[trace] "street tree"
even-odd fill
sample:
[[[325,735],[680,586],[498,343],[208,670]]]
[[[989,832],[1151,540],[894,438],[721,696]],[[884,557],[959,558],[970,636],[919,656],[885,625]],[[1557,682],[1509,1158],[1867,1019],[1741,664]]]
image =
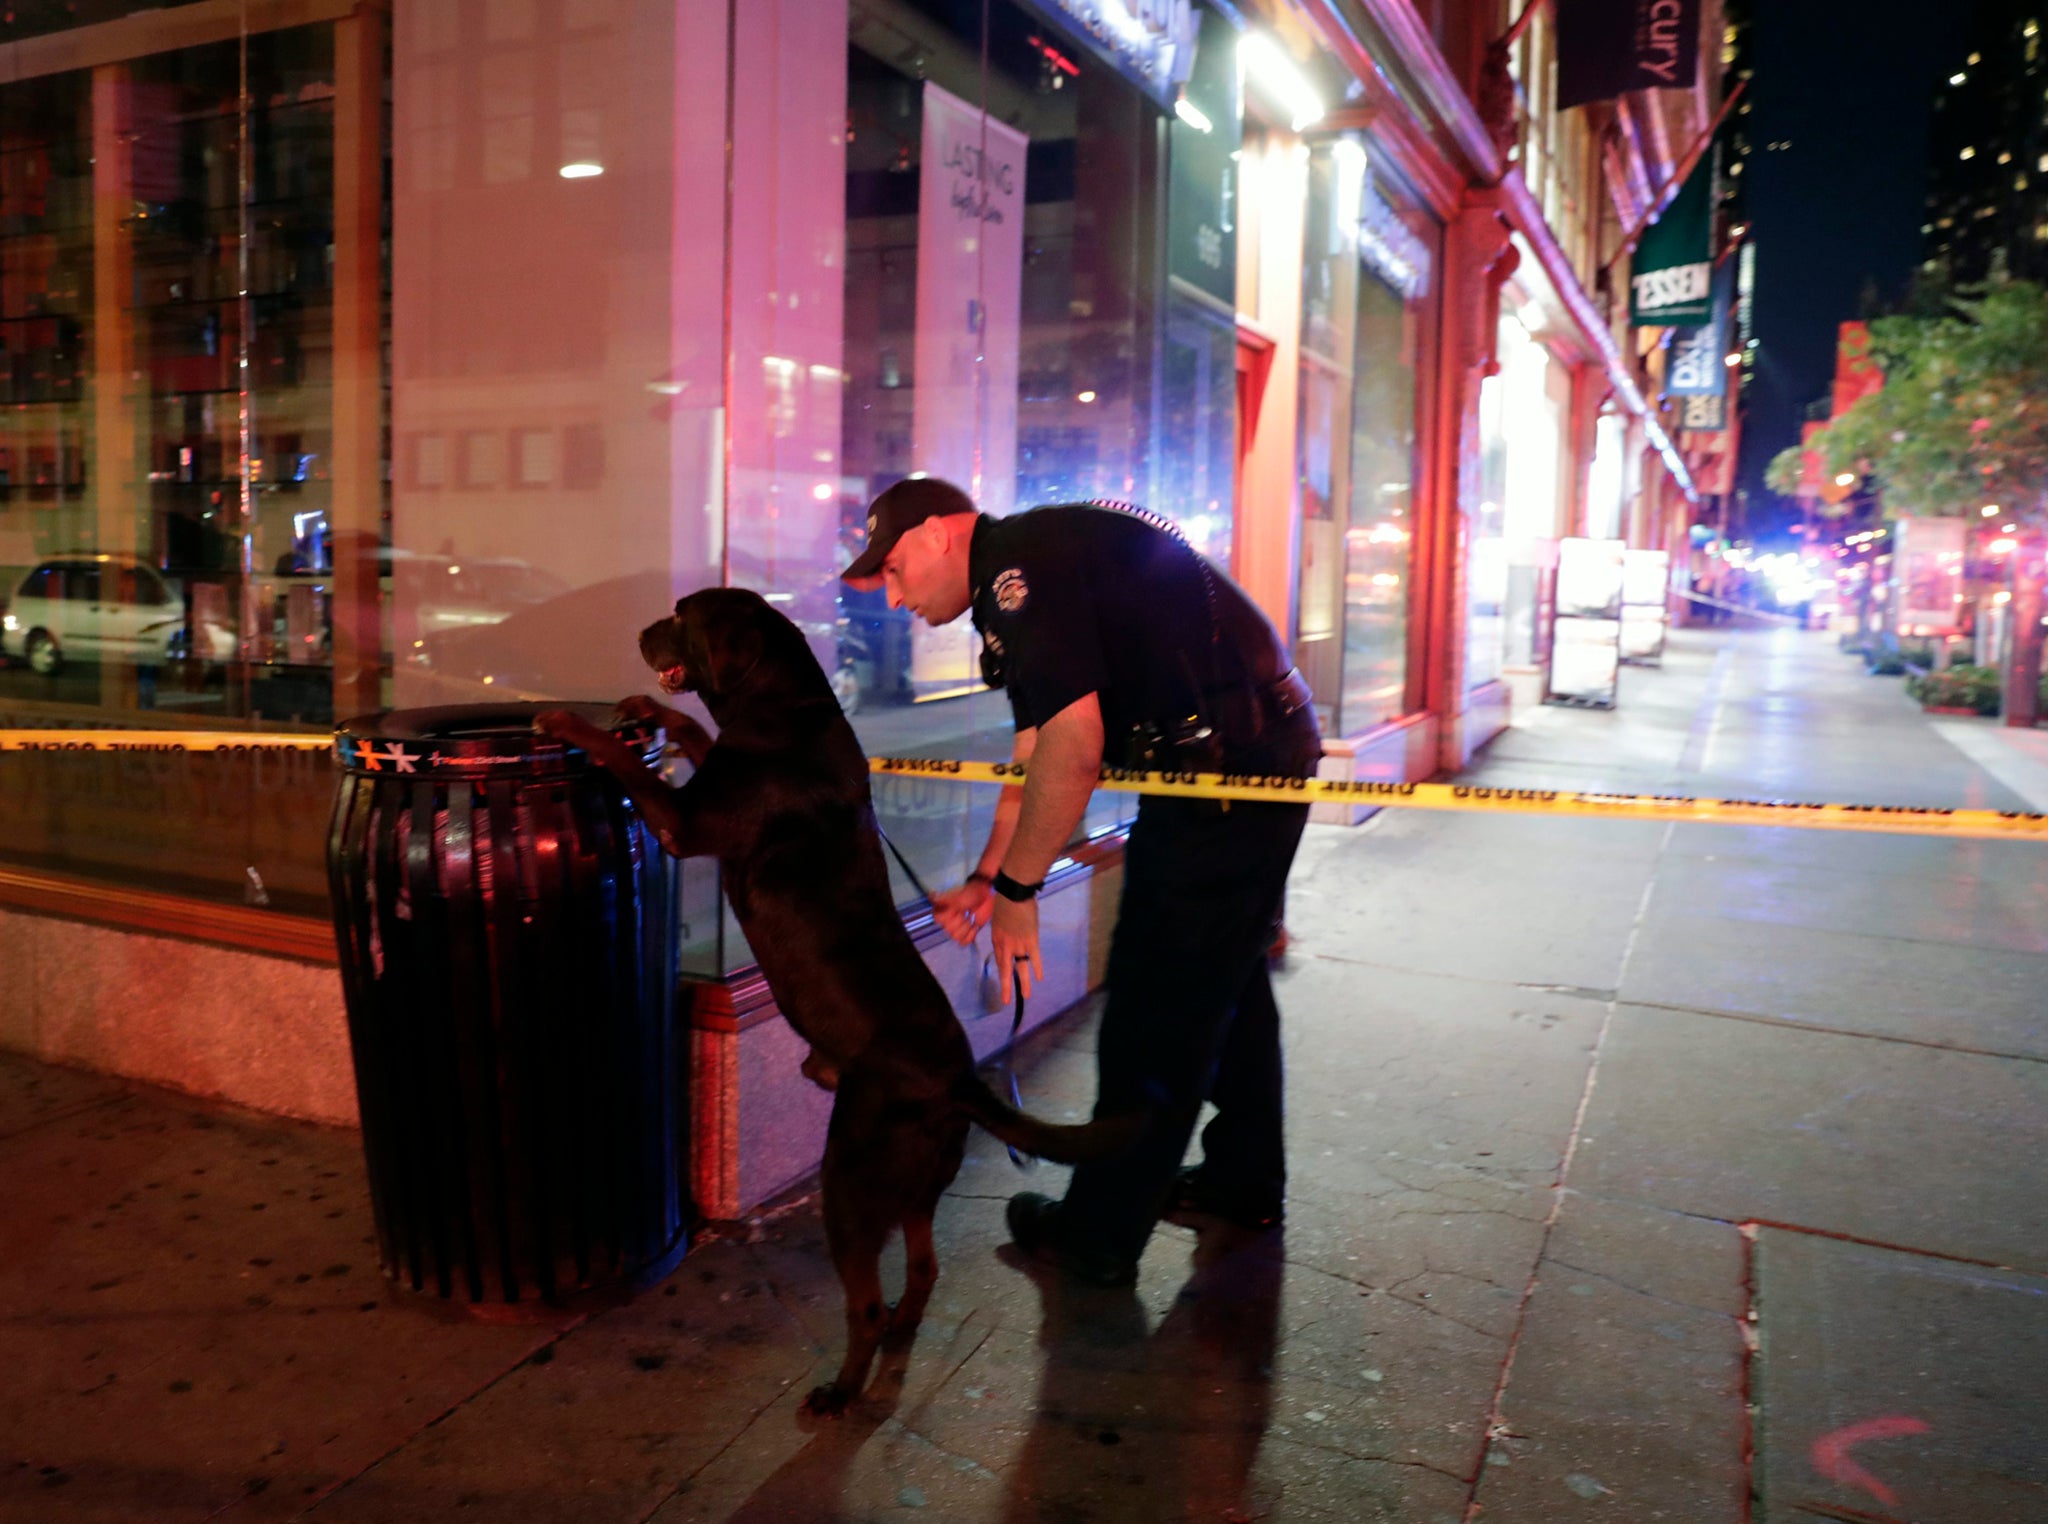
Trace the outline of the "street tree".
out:
[[[1871,353],[1883,371],[1883,386],[1834,419],[1808,444],[1819,451],[1828,477],[1845,472],[1875,478],[1889,514],[1979,518],[1990,504],[2017,530],[2011,562],[2009,641],[2003,668],[2003,711],[2008,725],[2031,727],[2038,718],[2043,604],[2044,554],[2048,554],[2048,291],[2029,281],[1998,279],[1931,312],[1878,318],[1870,324]],[[1766,476],[1783,480],[1780,455]]]
[[[1765,474],[1765,484],[1773,492],[1784,498],[1796,498],[1802,495],[1805,447],[1801,445],[1793,445],[1779,452],[1768,463]]]

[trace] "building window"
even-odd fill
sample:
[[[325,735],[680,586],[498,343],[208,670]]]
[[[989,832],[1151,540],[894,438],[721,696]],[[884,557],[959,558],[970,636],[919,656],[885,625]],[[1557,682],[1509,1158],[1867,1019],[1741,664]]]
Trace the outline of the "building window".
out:
[[[497,430],[466,430],[460,437],[460,485],[467,489],[495,488],[501,485],[504,479],[505,434]]]
[[[556,435],[554,430],[542,428],[516,429],[512,434],[512,484],[522,487],[545,487],[553,484],[555,473]]]

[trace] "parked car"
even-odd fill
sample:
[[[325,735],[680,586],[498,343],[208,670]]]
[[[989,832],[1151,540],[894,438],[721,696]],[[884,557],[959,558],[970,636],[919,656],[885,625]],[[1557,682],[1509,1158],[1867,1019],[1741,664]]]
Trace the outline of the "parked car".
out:
[[[108,553],[77,553],[48,558],[24,575],[0,620],[0,654],[21,658],[38,674],[54,674],[68,659],[115,660],[153,667],[185,652],[185,603],[153,567],[134,557]]]

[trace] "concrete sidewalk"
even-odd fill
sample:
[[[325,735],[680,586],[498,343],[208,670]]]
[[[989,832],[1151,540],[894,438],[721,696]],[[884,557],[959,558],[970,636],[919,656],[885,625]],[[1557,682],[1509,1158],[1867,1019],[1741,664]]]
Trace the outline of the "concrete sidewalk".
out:
[[[421,1521],[949,1520],[1846,1521],[2021,1524],[2048,1519],[2048,847],[1663,823],[1387,811],[1363,828],[1312,827],[1290,894],[1293,948],[1280,990],[1289,1025],[1294,1186],[1285,1236],[1235,1243],[1162,1227],[1134,1294],[1075,1290],[1015,1266],[1003,1248],[1002,1201],[1021,1185],[1058,1192],[1059,1170],[1021,1177],[980,1135],[940,1219],[941,1284],[919,1336],[853,1416],[813,1427],[795,1409],[840,1348],[840,1304],[811,1198],[706,1238],[666,1283],[606,1312],[520,1324],[471,1319],[393,1292],[378,1274],[355,1135],[265,1120],[102,1079],[0,1059],[0,1521]],[[1494,744],[1473,777],[1489,782],[1866,802],[2040,807],[2034,738],[1928,718],[1819,634],[1681,632],[1661,670],[1625,670],[1616,712],[1538,710]],[[1086,1011],[1036,1038],[1020,1066],[1028,1104],[1044,1115],[1079,1115],[1093,1095]]]

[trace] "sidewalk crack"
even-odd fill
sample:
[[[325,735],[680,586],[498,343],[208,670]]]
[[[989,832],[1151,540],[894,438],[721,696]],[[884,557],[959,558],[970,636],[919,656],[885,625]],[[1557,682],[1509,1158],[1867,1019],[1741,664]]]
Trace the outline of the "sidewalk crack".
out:
[[[1401,1459],[1377,1453],[1353,1451],[1337,1445],[1316,1443],[1293,1434],[1281,1435],[1268,1432],[1268,1443],[1294,1446],[1321,1454],[1338,1456],[1353,1461],[1423,1470],[1468,1487],[1474,1478],[1427,1461]]]

